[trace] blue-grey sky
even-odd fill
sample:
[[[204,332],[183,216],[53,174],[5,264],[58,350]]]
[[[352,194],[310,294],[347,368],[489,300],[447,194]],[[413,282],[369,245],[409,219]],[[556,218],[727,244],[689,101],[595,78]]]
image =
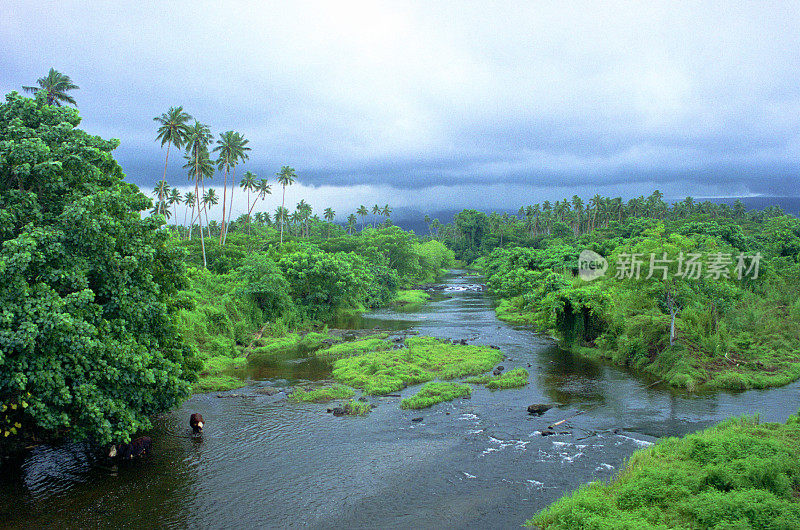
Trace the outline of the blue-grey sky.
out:
[[[800,196],[800,3],[796,2],[385,2],[71,2],[3,1],[0,5],[0,88],[5,93],[33,83],[53,66],[81,87],[75,94],[86,131],[123,141],[116,155],[131,181],[150,188],[163,172],[164,152],[156,142],[153,117],[178,104],[217,133],[233,128],[250,138],[251,158],[243,168],[270,177],[285,163],[296,168],[300,181],[286,201],[310,194],[320,210],[328,203],[348,210],[354,203],[460,207],[509,207],[577,195],[611,194],[626,197],[662,190],[668,197],[767,194]],[[173,149],[168,174],[169,183],[183,185],[187,180]]]

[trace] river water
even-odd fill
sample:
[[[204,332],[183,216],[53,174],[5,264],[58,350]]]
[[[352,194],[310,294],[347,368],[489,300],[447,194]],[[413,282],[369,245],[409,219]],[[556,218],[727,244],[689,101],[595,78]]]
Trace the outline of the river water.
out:
[[[632,452],[664,436],[679,435],[701,429],[733,415],[758,413],[764,421],[783,421],[800,407],[800,381],[775,390],[697,395],[652,385],[652,380],[615,367],[584,361],[558,350],[549,338],[496,320],[488,297],[473,283],[477,280],[456,270],[445,278],[442,294],[416,312],[384,310],[365,315],[355,325],[411,332],[498,346],[510,358],[502,363],[508,369],[525,366],[531,373],[530,384],[523,389],[495,391],[475,387],[471,397],[420,411],[401,411],[398,398],[372,399],[378,405],[367,417],[335,417],[325,413],[326,405],[288,403],[282,393],[268,397],[264,387],[285,387],[305,380],[329,377],[326,365],[294,358],[250,373],[258,378],[251,386],[230,392],[196,395],[175,412],[159,417],[152,432],[154,455],[129,465],[109,467],[79,443],[35,447],[19,464],[0,467],[0,526],[26,528],[51,527],[286,528],[516,528],[536,512],[584,482],[610,479]],[[191,412],[201,412],[207,423],[202,439],[189,437],[188,418]],[[534,402],[559,404],[540,417],[527,415],[526,406]],[[563,433],[545,437],[540,434],[549,424],[573,417],[555,430]],[[403,390],[403,397],[416,393],[418,386]]]

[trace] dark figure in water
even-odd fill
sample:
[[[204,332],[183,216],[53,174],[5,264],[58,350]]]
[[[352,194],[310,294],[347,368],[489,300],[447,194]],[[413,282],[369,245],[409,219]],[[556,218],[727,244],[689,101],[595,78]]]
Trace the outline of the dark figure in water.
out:
[[[195,435],[202,433],[204,422],[202,415],[198,413],[193,413],[190,417],[189,423]]]
[[[116,458],[122,460],[128,460],[148,454],[151,452],[152,444],[152,438],[145,436],[134,439],[130,444],[119,444],[111,446],[108,456],[111,458]]]

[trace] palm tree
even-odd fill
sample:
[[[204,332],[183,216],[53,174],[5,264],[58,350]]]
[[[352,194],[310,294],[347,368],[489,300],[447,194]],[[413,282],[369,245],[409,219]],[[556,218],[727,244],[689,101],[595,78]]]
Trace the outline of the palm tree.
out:
[[[257,185],[255,179],[256,175],[249,171],[247,171],[240,182],[240,186],[247,194],[247,211],[248,235],[250,235],[250,194],[251,190],[255,189]]]
[[[191,204],[192,208],[192,224],[189,228],[188,238],[191,238],[192,229],[194,221],[194,206],[196,198],[194,192],[188,191],[184,198],[185,210],[184,225],[186,225],[188,211]]]
[[[378,214],[379,216],[382,211],[381,207],[376,204],[372,207],[372,214],[377,216]],[[373,226],[375,226],[376,222],[374,219]]]
[[[188,128],[186,138],[187,157],[189,158],[190,171],[189,174],[191,179],[193,177],[195,184],[195,197],[197,204],[197,208],[200,225],[201,244],[203,255],[204,267],[207,267],[207,263],[202,228],[202,219],[200,216],[200,201],[199,184],[203,177],[206,170],[205,163],[208,159],[208,145],[211,141],[212,137],[209,127],[195,120],[195,124]],[[201,159],[205,162],[201,166]]]
[[[283,227],[289,219],[288,210],[282,206],[277,208],[275,213],[273,219],[275,223],[279,223],[281,226],[281,230],[283,230]]]
[[[257,200],[264,200],[266,195],[271,193],[271,187],[268,183],[268,180],[263,178],[254,186],[253,190],[258,193]],[[255,200],[248,210],[248,216],[249,216],[256,204]]]
[[[363,231],[365,222],[365,219],[369,212],[367,208],[363,205],[362,205],[357,209],[356,213],[360,216],[362,217],[362,226],[361,231]]]
[[[305,237],[309,237],[309,220],[311,216],[312,212],[312,207],[303,199],[301,199],[296,208],[297,218],[298,221],[301,225],[301,231],[304,227]]]
[[[160,180],[157,184],[152,194],[158,198],[157,202],[153,210],[163,214],[166,208],[165,199],[166,195],[170,192],[170,187],[165,180]]]
[[[324,210],[323,215],[324,219],[330,223],[332,223],[335,218],[335,211],[331,208],[329,207]],[[328,225],[327,236],[328,239],[330,236],[330,225]]]
[[[573,225],[573,232],[576,237],[579,235],[580,231],[581,224],[583,220],[583,201],[579,196],[575,195],[572,198],[572,202],[573,208],[575,215],[575,221]]]
[[[354,233],[356,225],[357,219],[355,214],[350,214],[347,219],[347,233],[351,235]]]
[[[381,215],[385,217],[387,221],[390,217],[392,210],[392,208],[387,204],[386,204],[381,211]]]
[[[282,201],[281,208],[284,213],[286,212],[285,207],[285,190],[287,185],[291,185],[296,177],[295,170],[289,166],[283,166],[278,174],[276,174],[278,182],[282,185],[283,189]],[[280,240],[281,245],[283,241],[283,228],[287,216],[285,215],[281,217]]]
[[[219,200],[214,188],[210,188],[203,196],[202,201],[204,209],[206,214],[206,218],[208,233],[208,237],[211,238],[211,231],[209,223],[208,211],[210,207],[218,204]]]
[[[174,209],[175,219],[175,227],[177,233],[177,223],[178,219],[177,214],[177,204],[182,204],[182,195],[180,191],[176,188],[172,188],[169,193],[167,200],[167,205],[172,205]]]
[[[165,219],[168,220],[170,219],[172,213],[170,210],[161,208],[161,204],[157,204],[149,211],[150,215],[164,215]]]
[[[247,152],[252,149],[246,146],[250,142],[244,136],[237,132],[235,133],[237,150],[241,152],[238,158],[233,165],[232,179],[231,183],[232,189],[231,196],[228,208],[228,218],[231,219],[234,193],[235,187],[235,172],[236,166],[239,162],[243,162],[249,159]],[[226,241],[227,237],[227,228],[223,240],[223,245]]]
[[[224,169],[225,173],[223,199],[223,211],[220,238],[220,244],[223,244],[227,234],[226,221],[227,182],[229,172],[233,167],[234,173],[232,180],[232,189],[230,205],[228,212],[228,218],[232,211],[233,197],[235,186],[235,168],[238,163],[247,159],[248,155],[245,153],[251,149],[245,145],[250,142],[244,138],[240,133],[232,131],[228,131],[220,133],[220,137],[217,141],[217,146],[212,150],[219,153],[216,163],[220,170]]]
[[[171,145],[174,145],[177,149],[181,149],[187,140],[187,134],[189,129],[187,122],[192,119],[190,115],[183,111],[183,106],[176,107],[172,107],[165,113],[158,117],[152,119],[162,125],[158,128],[156,141],[160,140],[162,149],[166,143],[167,151],[165,161],[164,172],[162,180],[166,179],[167,164]]]
[[[26,86],[22,87],[25,91],[35,93],[41,90],[46,91],[47,102],[49,105],[62,106],[62,101],[77,106],[75,101],[66,91],[78,89],[80,88],[72,82],[70,77],[55,70],[51,67],[48,75],[37,80],[38,87]]]

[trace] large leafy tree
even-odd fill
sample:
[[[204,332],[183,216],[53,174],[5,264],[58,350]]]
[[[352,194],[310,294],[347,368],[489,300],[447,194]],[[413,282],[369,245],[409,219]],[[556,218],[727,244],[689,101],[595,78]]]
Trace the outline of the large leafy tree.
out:
[[[47,75],[37,80],[38,87],[30,86],[23,86],[23,89],[28,92],[35,92],[44,91],[48,105],[62,106],[62,101],[77,106],[75,100],[66,92],[80,88],[72,82],[69,76],[61,73],[51,68]]]
[[[174,328],[171,302],[178,289],[186,286],[185,270],[177,250],[166,245],[168,234],[158,228],[164,221],[160,216],[142,218],[141,214],[152,202],[133,185],[125,182],[122,170],[110,154],[119,142],[92,136],[77,128],[80,119],[76,110],[48,105],[46,92],[39,92],[34,100],[12,93],[0,107],[0,329],[0,404],[16,411],[14,435],[0,438],[0,451],[35,434],[38,439],[62,436],[105,443],[128,440],[134,432],[151,427],[149,416],[171,409],[187,396],[198,364]],[[10,407],[23,402],[27,407]]]
[[[188,123],[192,118],[189,114],[184,111],[182,106],[177,107],[172,107],[165,113],[158,117],[152,119],[160,124],[157,133],[156,141],[161,141],[161,146],[167,145],[167,150],[165,160],[164,172],[162,180],[166,181],[166,173],[168,160],[169,156],[170,146],[174,145],[177,149],[181,149],[185,145],[189,128]]]

